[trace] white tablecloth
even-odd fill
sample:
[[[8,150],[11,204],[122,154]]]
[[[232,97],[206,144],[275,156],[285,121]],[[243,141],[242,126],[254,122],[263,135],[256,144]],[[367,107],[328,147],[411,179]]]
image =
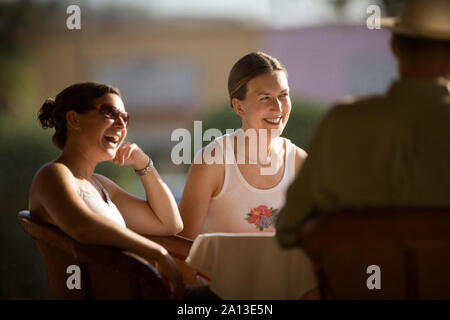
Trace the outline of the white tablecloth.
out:
[[[221,298],[242,300],[243,299],[298,299],[317,285],[313,271],[312,264],[304,252],[297,248],[288,250],[280,248],[273,233],[259,234],[235,233],[212,233],[199,235],[194,242],[186,261],[191,266],[201,272],[208,274],[211,278],[210,289]]]

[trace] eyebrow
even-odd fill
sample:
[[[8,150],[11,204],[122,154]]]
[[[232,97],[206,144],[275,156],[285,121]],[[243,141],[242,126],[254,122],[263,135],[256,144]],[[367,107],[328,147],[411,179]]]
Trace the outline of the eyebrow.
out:
[[[121,111],[118,107],[113,105],[114,104],[105,103],[103,104],[101,104],[100,107],[104,107],[102,106],[108,107],[112,107],[118,110],[122,113],[129,113],[126,111]]]
[[[271,95],[271,93],[264,91],[260,91],[262,92],[258,92],[257,95]],[[282,90],[281,89],[280,93],[287,92],[290,90],[287,88]]]

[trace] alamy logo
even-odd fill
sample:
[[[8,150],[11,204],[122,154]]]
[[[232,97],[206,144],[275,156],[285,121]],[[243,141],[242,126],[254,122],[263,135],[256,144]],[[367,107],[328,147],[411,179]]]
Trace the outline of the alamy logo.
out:
[[[72,274],[67,278],[66,283],[66,285],[69,290],[77,289],[81,289],[81,270],[79,266],[75,265],[69,265],[66,270],[67,275],[68,274]]]
[[[67,7],[66,13],[71,15],[67,18],[66,23],[66,25],[69,30],[73,30],[75,29],[80,30],[81,28],[81,11],[79,6],[77,5],[71,5]]]
[[[372,14],[367,18],[366,22],[367,28],[371,30],[376,29],[380,29],[381,27],[381,10],[379,6],[377,5],[369,5],[367,9],[367,14]]]
[[[194,158],[194,164],[231,164],[235,163],[240,164],[261,164],[265,166],[260,168],[261,175],[272,175],[276,173],[276,161],[274,161],[274,154],[269,152],[269,139],[280,136],[281,129],[255,129],[251,128],[244,131],[242,130],[226,129],[227,136],[222,139],[218,139],[213,143],[204,148],[201,157]],[[173,131],[171,135],[171,141],[179,141],[172,149],[171,154],[171,161],[176,165],[183,164],[191,164],[191,146],[193,141],[194,151],[194,156],[202,147],[202,142],[209,142],[216,138],[220,138],[223,134],[219,129],[213,128],[207,129],[203,134],[202,127],[202,121],[194,121],[194,135],[193,140],[189,130],[183,128],[179,128]],[[236,150],[236,157],[230,152],[224,152],[224,150]]]
[[[367,274],[371,274],[368,278],[366,282],[366,285],[369,290],[377,289],[381,289],[381,271],[379,266],[377,265],[370,265],[369,267],[368,265],[366,272]]]

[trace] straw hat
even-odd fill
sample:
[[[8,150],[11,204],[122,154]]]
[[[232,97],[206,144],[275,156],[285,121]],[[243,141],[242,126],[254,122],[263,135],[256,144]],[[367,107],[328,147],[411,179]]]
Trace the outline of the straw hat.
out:
[[[450,40],[450,0],[406,0],[404,4],[403,9],[399,17],[387,17],[381,19],[381,26],[387,28],[391,29],[394,33],[406,36],[416,37],[420,37],[438,40]]]

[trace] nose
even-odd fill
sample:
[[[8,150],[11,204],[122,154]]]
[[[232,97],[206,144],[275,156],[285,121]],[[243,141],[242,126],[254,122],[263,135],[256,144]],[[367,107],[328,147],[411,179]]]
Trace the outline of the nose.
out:
[[[279,98],[275,98],[273,101],[272,105],[271,103],[271,108],[275,110],[280,112],[282,111],[283,101],[282,102]]]
[[[127,125],[124,120],[121,116],[118,116],[114,123],[115,126],[118,127],[123,128],[127,128]]]

